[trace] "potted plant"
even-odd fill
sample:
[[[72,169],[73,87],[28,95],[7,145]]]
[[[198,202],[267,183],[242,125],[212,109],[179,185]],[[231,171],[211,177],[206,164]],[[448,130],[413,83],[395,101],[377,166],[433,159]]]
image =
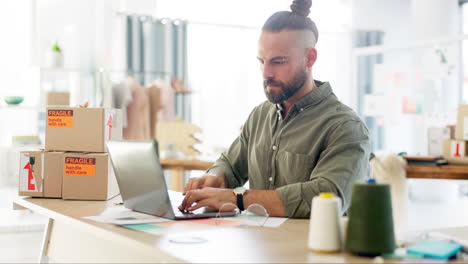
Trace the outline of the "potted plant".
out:
[[[53,44],[51,49],[47,51],[46,55],[45,60],[46,67],[55,68],[59,68],[63,67],[63,53],[62,49],[59,44],[56,40],[54,44]]]

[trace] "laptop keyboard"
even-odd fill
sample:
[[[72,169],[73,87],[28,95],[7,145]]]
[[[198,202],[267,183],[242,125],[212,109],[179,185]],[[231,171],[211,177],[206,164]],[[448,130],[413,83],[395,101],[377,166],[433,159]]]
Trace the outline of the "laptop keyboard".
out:
[[[179,216],[183,215],[185,217],[191,218],[192,216],[195,218],[199,218],[200,213],[201,214],[212,213],[217,213],[217,210],[212,209],[208,208],[201,208],[194,211],[183,211],[179,210],[178,206],[183,202],[184,197],[182,193],[176,192],[170,190],[168,191],[170,198],[170,200],[173,211],[175,215],[179,215]]]
[[[193,215],[193,212],[179,210],[178,206],[181,204],[184,198],[182,194],[178,193],[172,194],[170,194],[170,198],[171,206],[173,210],[174,214],[179,215]]]
[[[173,212],[176,213],[180,213],[185,215],[189,214],[193,214],[193,213],[189,211],[185,211],[179,210],[178,205],[171,204],[172,206]]]

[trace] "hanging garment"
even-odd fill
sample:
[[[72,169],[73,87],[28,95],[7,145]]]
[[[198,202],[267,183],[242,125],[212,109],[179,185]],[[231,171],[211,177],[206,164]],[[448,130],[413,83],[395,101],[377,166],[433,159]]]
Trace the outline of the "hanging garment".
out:
[[[129,82],[132,96],[132,100],[130,104],[128,104],[127,109],[128,126],[123,129],[123,138],[126,140],[147,140],[151,139],[150,132],[150,103],[146,88],[142,87],[132,78]]]
[[[161,98],[161,92],[160,83],[156,80],[152,85],[147,88],[147,92],[149,97],[150,107],[150,137],[153,139],[157,138],[156,137],[156,127],[158,120],[158,112],[160,112],[163,108]]]
[[[128,126],[127,109],[128,104],[132,101],[132,93],[131,88],[129,85],[128,80],[125,80],[112,86],[112,108],[119,109],[121,109],[122,115],[122,123],[124,129]]]
[[[161,94],[161,104],[162,108],[160,112],[159,110],[158,117],[158,121],[164,121],[168,122],[176,120],[175,119],[175,92],[173,88],[168,84],[162,80],[158,80],[152,83],[156,86],[159,87]]]

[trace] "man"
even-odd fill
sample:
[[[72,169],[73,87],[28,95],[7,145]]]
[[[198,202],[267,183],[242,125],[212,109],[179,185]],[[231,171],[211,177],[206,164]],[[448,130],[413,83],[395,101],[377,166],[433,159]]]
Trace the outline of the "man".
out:
[[[264,90],[268,100],[255,108],[248,118],[239,136],[230,147],[202,177],[190,179],[184,189],[185,199],[178,209],[191,211],[206,206],[219,209],[228,203],[236,204],[241,210],[255,203],[263,205],[270,216],[305,218],[310,216],[312,198],[322,192],[331,192],[342,198],[344,212],[349,206],[352,184],[368,176],[370,145],[367,128],[360,118],[349,108],[340,102],[333,93],[329,84],[313,80],[312,69],[317,57],[315,46],[318,38],[318,32],[314,22],[307,17],[310,12],[311,0],[295,0],[291,6],[292,12],[286,11],[275,13],[265,22],[259,41],[258,59],[261,65],[264,81]],[[248,179],[250,190],[236,188],[244,185]]]

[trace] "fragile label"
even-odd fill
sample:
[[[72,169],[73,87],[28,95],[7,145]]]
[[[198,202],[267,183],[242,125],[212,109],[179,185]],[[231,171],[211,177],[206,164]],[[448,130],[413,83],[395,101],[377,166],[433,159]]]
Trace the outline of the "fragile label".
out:
[[[30,163],[30,156],[28,153],[24,153],[21,155],[20,164],[20,174],[19,189],[20,191],[29,192],[42,192],[42,187],[40,184],[36,183],[36,179],[35,174],[39,172],[34,171],[34,167],[35,166]]]
[[[68,176],[95,176],[96,164],[96,159],[94,158],[71,157],[66,157],[65,160],[65,166],[64,170],[65,170],[64,174]]]
[[[65,127],[69,128],[73,127],[73,110],[48,110],[47,114],[48,120],[47,118],[48,127]]]
[[[451,143],[451,156],[456,157],[465,157],[465,142],[461,141],[454,141],[452,142]]]
[[[105,124],[104,124],[106,128],[105,131],[105,140],[110,140],[112,139],[112,135],[113,119],[113,114],[111,111],[107,110],[106,110],[105,115]]]

